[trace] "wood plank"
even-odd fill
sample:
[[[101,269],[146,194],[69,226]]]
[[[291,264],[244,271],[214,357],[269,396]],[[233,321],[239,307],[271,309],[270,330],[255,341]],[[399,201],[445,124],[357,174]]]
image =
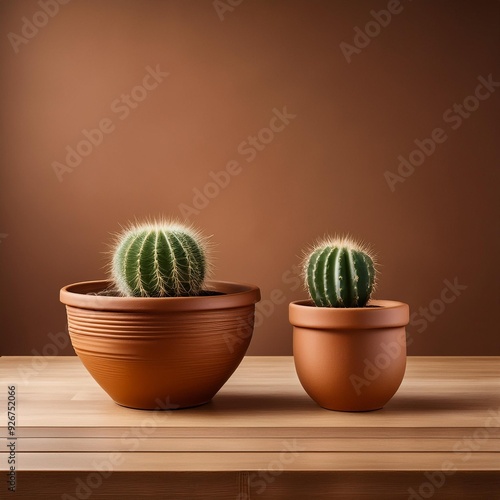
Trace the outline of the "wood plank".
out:
[[[284,472],[278,475],[257,472],[223,473],[137,473],[117,472],[101,480],[76,472],[56,472],[49,474],[33,472],[20,472],[18,479],[18,489],[12,496],[17,500],[71,500],[86,498],[93,500],[107,500],[114,498],[121,500],[133,500],[155,498],[174,500],[204,500],[208,499],[225,500],[321,500],[330,499],[353,500],[408,500],[412,491],[421,491],[427,498],[481,500],[496,500],[500,498],[495,482],[499,479],[494,472],[458,472],[444,477],[444,481],[438,476],[433,479],[439,487],[434,486],[421,472],[355,472],[345,471],[334,474],[326,472]]]
[[[94,471],[103,463],[112,463],[114,471],[139,472],[208,472],[273,470],[302,471],[416,471],[441,470],[450,461],[457,470],[466,471],[500,471],[500,454],[491,452],[471,453],[469,457],[448,452],[395,453],[387,452],[374,452],[354,453],[348,452],[334,453],[326,452],[318,453],[302,451],[296,453],[284,451],[279,453],[247,452],[222,453],[200,452],[187,453],[183,452],[146,453],[142,452],[126,453],[116,452],[110,453],[82,452],[52,453],[23,453],[21,459],[22,471]]]
[[[269,452],[281,449],[288,442],[296,442],[298,447],[311,452],[323,452],[330,451],[343,452],[347,451],[366,452],[376,452],[381,450],[393,452],[399,452],[403,450],[410,452],[421,452],[446,451],[453,452],[457,442],[455,438],[440,438],[430,439],[400,438],[347,438],[337,437],[333,440],[322,438],[296,438],[292,436],[285,438],[267,437],[259,439],[238,437],[238,439],[223,437],[178,437],[139,439],[133,436],[118,440],[114,438],[98,438],[94,437],[69,438],[53,437],[49,439],[45,438],[27,438],[19,439],[17,449],[18,453],[33,452],[67,452],[77,450],[84,452],[108,452],[117,451],[124,452],[135,451],[146,452],[150,451],[181,452],[235,452],[243,450],[251,452],[260,451]],[[480,443],[479,451],[493,451],[500,452],[500,437],[487,439]]]
[[[231,428],[197,427],[163,427],[157,426],[150,436],[155,439],[168,438],[197,438],[201,439],[206,437],[217,438],[247,439],[252,438],[298,438],[305,439],[309,438],[336,439],[368,439],[372,438],[387,439],[453,439],[458,440],[466,438],[476,431],[476,427],[423,427],[419,428],[397,427],[362,427],[349,428],[345,427],[286,427],[282,428],[272,427],[235,427]],[[146,434],[140,426],[122,427],[75,427],[65,427],[61,428],[51,427],[22,427],[17,429],[17,437],[22,438],[40,438],[44,439],[53,438],[120,438],[124,436],[137,436],[142,439]],[[495,428],[491,433],[491,438],[497,438],[499,431]]]
[[[19,395],[19,422],[22,427],[70,427],[95,428],[136,427],[145,424],[153,418],[156,425],[163,428],[214,427],[220,429],[246,427],[251,419],[251,428],[266,427],[301,427],[301,422],[306,422],[308,428],[327,427],[362,428],[416,428],[476,428],[484,426],[490,415],[500,412],[500,357],[477,358],[409,358],[406,377],[398,393],[382,411],[367,413],[350,413],[332,412],[319,408],[305,393],[298,382],[291,358],[247,357],[238,370],[211,403],[202,407],[171,412],[153,412],[154,417],[144,412],[132,410],[115,405],[87,373],[79,361],[73,357],[46,359],[47,365],[31,376],[19,377],[19,366],[30,366],[33,362],[30,358],[0,358],[0,378],[7,383],[17,383]],[[57,413],[52,412],[55,404]]]

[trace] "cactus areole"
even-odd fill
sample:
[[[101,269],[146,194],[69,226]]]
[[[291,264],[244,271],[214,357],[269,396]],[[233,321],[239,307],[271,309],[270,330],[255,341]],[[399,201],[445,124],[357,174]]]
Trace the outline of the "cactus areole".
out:
[[[325,239],[310,249],[303,262],[304,281],[311,299],[294,301],[289,305],[289,320],[293,327],[293,354],[297,376],[308,395],[323,408],[341,411],[368,411],[380,409],[393,397],[403,380],[406,364],[406,328],[410,315],[408,304],[391,300],[375,300],[370,298],[376,283],[376,263],[373,255],[368,248],[346,237]],[[356,384],[358,380],[367,381],[359,376],[366,366],[378,366],[379,359],[384,359],[384,367],[365,384]],[[391,351],[388,355],[387,346],[391,346]]]
[[[374,258],[366,248],[350,239],[346,238],[330,239],[321,242],[310,251],[305,261],[304,268],[305,281],[310,295],[315,305],[319,307],[342,307],[346,308],[365,307],[375,287],[376,270],[374,263]]]
[[[159,222],[154,222],[131,226],[118,236],[112,260],[112,277],[118,291],[124,296],[151,297],[171,297],[194,296],[199,295],[202,289],[207,272],[206,241],[197,231],[177,223]]]
[[[211,267],[208,240],[189,226],[158,219],[128,226],[116,238],[109,267],[112,279],[80,282],[61,288],[60,301],[66,305],[69,335],[74,349],[91,375],[116,403],[126,407],[151,410],[187,408],[204,404],[211,400],[237,368],[245,355],[253,334],[255,305],[260,299],[259,287],[244,283],[210,280]]]

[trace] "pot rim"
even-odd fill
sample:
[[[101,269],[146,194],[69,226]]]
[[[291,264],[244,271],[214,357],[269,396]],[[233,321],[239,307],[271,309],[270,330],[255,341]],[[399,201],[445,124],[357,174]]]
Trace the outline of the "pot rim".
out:
[[[289,321],[293,326],[316,329],[370,329],[406,326],[409,322],[409,307],[406,303],[390,300],[370,300],[367,307],[348,308],[316,307],[311,299],[291,302],[289,306]]]
[[[111,280],[94,280],[74,283],[63,287],[60,291],[60,301],[67,306],[90,310],[136,312],[142,311],[153,312],[178,311],[196,311],[216,309],[226,309],[247,306],[260,301],[260,290],[257,286],[246,283],[208,280],[204,286],[208,290],[222,292],[222,295],[216,295],[181,297],[131,297],[96,295],[95,294],[111,286]]]

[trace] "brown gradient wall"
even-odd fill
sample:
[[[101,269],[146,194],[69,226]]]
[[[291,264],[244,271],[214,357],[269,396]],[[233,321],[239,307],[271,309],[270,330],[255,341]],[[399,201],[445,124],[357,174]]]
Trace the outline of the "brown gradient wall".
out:
[[[498,116],[500,97],[500,2],[492,1],[272,1],[200,0],[76,0],[54,7],[54,1],[3,0],[0,4],[1,197],[0,201],[1,355],[41,353],[51,334],[65,330],[65,312],[58,300],[58,289],[67,283],[104,277],[106,242],[127,220],[160,215],[180,217],[193,207],[189,220],[216,241],[216,279],[253,282],[261,287],[263,298],[249,354],[291,354],[291,338],[287,302],[306,296],[294,273],[304,247],[326,233],[348,233],[373,244],[382,267],[377,297],[408,302],[413,312],[410,355],[499,355],[498,298],[498,183],[499,179]],[[107,131],[96,147],[76,166],[64,168],[67,147],[78,148],[83,132],[100,126]],[[402,176],[390,187],[385,172],[398,173],[399,155],[408,160],[418,141],[432,136],[440,143],[424,142],[429,154],[420,166],[401,167]],[[211,177],[231,164],[232,176],[218,175],[227,186],[216,188]],[[461,289],[444,293],[445,281],[458,283]],[[158,73],[144,81],[149,90],[140,89],[149,67]],[[395,13],[380,15],[378,23],[371,12],[389,9]],[[140,102],[121,103],[131,91]],[[207,192],[212,199],[195,198],[196,189]],[[272,121],[274,115],[285,112],[290,117]],[[413,153],[415,163],[421,162],[423,154]],[[52,163],[59,162],[59,179]],[[42,3],[52,14],[44,16]],[[69,346],[58,353],[73,353]]]

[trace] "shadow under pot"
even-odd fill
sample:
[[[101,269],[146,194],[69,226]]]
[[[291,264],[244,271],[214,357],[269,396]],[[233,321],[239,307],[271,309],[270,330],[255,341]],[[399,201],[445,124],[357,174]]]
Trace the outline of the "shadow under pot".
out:
[[[101,295],[112,284],[107,281],[89,281],[66,286],[60,292],[61,302],[66,305],[70,338],[75,351],[91,375],[113,400],[120,405],[140,409],[173,409],[197,406],[209,402],[237,368],[245,354],[253,334],[255,303],[260,300],[260,289],[252,285],[213,281],[207,283],[207,292],[203,296],[143,298]]]
[[[399,388],[404,376],[406,365],[406,336],[405,327],[409,321],[409,305],[400,302],[384,300],[371,300],[365,308],[343,308],[317,307],[309,300],[291,302],[289,309],[289,318],[293,328],[293,352],[295,365],[299,380],[310,397],[321,406],[329,410],[350,411],[367,411],[379,409],[386,405]]]

